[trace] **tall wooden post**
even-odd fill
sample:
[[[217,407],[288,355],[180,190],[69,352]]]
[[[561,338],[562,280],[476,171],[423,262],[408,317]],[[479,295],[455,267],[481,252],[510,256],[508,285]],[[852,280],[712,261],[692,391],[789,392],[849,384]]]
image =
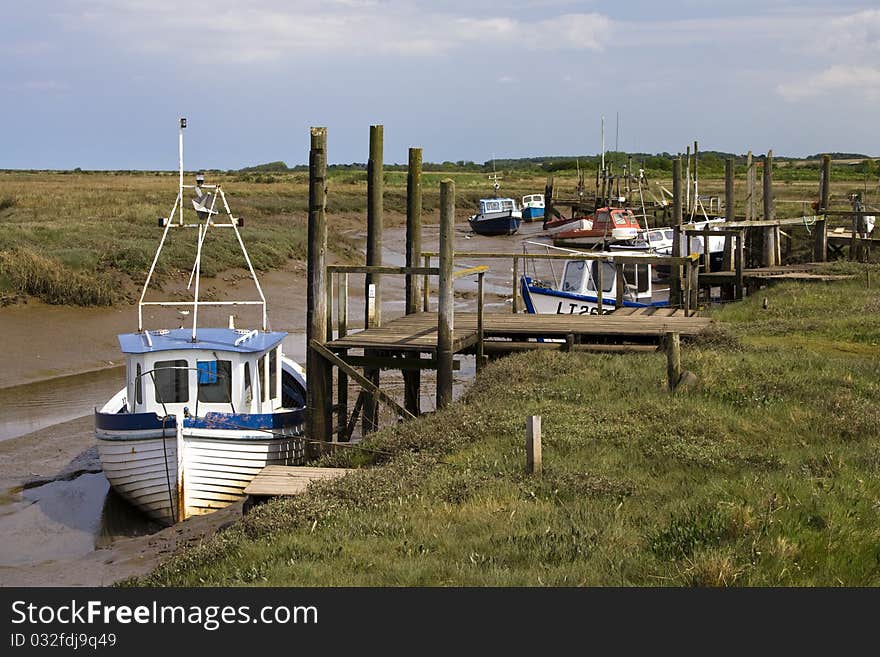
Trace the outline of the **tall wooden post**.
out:
[[[727,158],[725,165],[725,222],[733,222],[735,218],[735,198],[734,189],[735,167],[734,158]],[[731,235],[726,235],[724,243],[723,261],[722,270],[729,271],[733,270],[733,247],[734,237]]]
[[[327,240],[326,217],[326,127],[311,127],[309,166],[309,192],[307,290],[307,346],[314,340],[323,343],[326,339],[328,309],[326,305],[326,260]],[[332,367],[310,348],[307,348],[307,381],[308,437],[313,440],[331,441],[332,426],[330,397],[332,393]],[[308,443],[310,455],[315,456],[323,450],[315,443]]]
[[[453,280],[452,276],[454,245],[455,188],[453,180],[445,179],[440,183],[440,215],[439,260],[438,325],[436,404],[438,409],[445,407],[452,401],[453,378],[453,350],[454,310]]]
[[[756,169],[751,150],[747,153],[746,170],[746,181],[747,187],[746,196],[745,217],[747,221],[754,221],[756,218]]]
[[[827,214],[829,199],[831,158],[826,153],[822,158],[822,170],[820,186],[820,196],[819,207],[817,211],[817,220],[815,224],[814,251],[814,259],[818,262],[825,262],[827,259]],[[824,215],[820,221],[818,217],[820,213]]]
[[[772,150],[767,153],[764,159],[763,184],[763,205],[765,221],[775,221],[775,212],[772,183]],[[778,226],[766,226],[764,230],[763,251],[763,267],[769,267],[778,266]]]
[[[544,224],[554,218],[553,199],[553,190],[554,180],[552,175],[548,175],[545,186],[545,203]]]
[[[677,258],[682,256],[682,205],[681,182],[681,158],[679,157],[673,160],[673,179],[672,183],[673,191],[672,217],[673,237],[672,255]],[[681,264],[670,263],[670,300],[672,305],[681,306],[683,301],[682,296]]]
[[[406,267],[418,267],[421,253],[422,171],[422,148],[410,148],[407,182],[406,258]],[[405,408],[414,415],[420,415],[420,369],[404,370],[403,374],[405,391]],[[406,315],[418,313],[421,301],[421,276],[406,275]]]
[[[371,125],[370,130],[367,190],[368,199],[367,208],[367,233],[366,266],[382,266],[383,196],[384,179],[383,174],[383,125]],[[365,328],[381,326],[381,275],[368,273],[365,277]],[[366,393],[362,413],[362,428],[364,435],[378,428],[378,400],[374,395]],[[364,376],[378,387],[380,369],[364,369]],[[371,351],[364,355],[376,355]]]
[[[738,232],[736,243],[735,262],[735,299],[742,300],[744,296],[744,278],[745,258],[745,236],[746,230],[743,229]]]

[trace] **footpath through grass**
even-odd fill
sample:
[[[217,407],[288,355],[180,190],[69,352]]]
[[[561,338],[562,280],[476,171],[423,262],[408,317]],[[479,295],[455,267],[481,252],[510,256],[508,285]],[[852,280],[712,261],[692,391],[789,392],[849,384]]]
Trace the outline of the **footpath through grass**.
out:
[[[847,282],[780,285],[714,313],[727,327],[712,338],[683,346],[683,364],[700,378],[697,389],[672,397],[664,390],[665,356],[532,353],[503,358],[485,368],[464,399],[442,412],[380,432],[365,444],[394,454],[386,457],[353,450],[326,460],[331,465],[371,465],[343,479],[316,485],[306,494],[261,505],[241,521],[172,558],[148,577],[126,583],[137,585],[407,586],[596,585],[880,585],[880,300],[862,276]],[[544,477],[538,479],[524,474],[524,418],[534,414],[543,416]]]

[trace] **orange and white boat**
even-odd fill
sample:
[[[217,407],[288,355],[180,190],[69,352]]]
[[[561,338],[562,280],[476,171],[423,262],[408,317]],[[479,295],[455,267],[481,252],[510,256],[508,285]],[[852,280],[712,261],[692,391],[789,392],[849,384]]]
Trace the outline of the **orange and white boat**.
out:
[[[638,236],[641,229],[637,219],[631,210],[627,208],[613,208],[605,207],[597,210],[593,216],[590,228],[578,228],[557,232],[553,237],[553,244],[557,246],[580,247],[634,239]]]

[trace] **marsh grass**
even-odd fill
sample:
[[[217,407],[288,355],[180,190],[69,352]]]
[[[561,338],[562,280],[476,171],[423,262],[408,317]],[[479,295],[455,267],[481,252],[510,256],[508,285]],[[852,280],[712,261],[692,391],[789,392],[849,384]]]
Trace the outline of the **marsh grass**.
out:
[[[409,586],[604,585],[744,586],[880,585],[880,405],[880,349],[871,343],[880,315],[871,305],[877,294],[854,280],[814,285],[785,284],[761,292],[771,301],[766,311],[755,298],[720,309],[726,328],[709,339],[684,344],[683,362],[700,380],[689,394],[670,396],[665,390],[665,360],[661,354],[602,355],[537,352],[497,359],[479,375],[463,399],[443,411],[380,431],[363,444],[384,453],[341,450],[323,459],[326,465],[364,466],[349,477],[312,486],[306,494],[263,504],[227,529],[176,555],[147,577],[126,583],[140,585]],[[543,416],[544,477],[536,478],[524,474],[524,421],[532,413]],[[871,348],[854,352],[834,347],[839,341]],[[844,310],[831,313],[824,302],[837,297]]]

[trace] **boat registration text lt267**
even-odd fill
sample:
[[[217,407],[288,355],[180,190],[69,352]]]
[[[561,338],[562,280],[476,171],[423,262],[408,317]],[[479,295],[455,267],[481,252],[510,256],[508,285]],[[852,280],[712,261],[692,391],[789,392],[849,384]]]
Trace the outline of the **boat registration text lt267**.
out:
[[[600,313],[598,306],[591,306],[582,304],[566,303],[559,301],[556,310],[556,314],[569,314],[588,315],[609,314],[611,310],[603,308]]]

